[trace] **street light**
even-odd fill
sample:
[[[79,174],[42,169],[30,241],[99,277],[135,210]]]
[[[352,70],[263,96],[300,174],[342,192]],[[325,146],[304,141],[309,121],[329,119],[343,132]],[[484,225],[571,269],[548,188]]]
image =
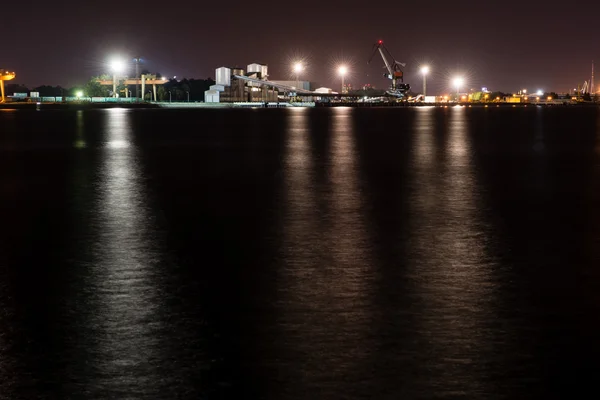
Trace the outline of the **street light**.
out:
[[[171,91],[167,92],[169,93],[169,103],[171,103]]]
[[[421,68],[421,72],[423,76],[423,96],[426,96],[426,77],[429,72],[429,68],[428,66],[424,66]]]
[[[125,65],[123,61],[119,60],[113,60],[110,64],[111,69],[113,72],[113,97],[118,97],[117,90],[117,84],[118,74],[122,74],[125,69]]]
[[[464,79],[461,77],[456,77],[453,81],[454,86],[456,87],[457,93],[457,101],[459,100],[460,96],[460,88],[463,84],[464,83]]]
[[[190,98],[190,92],[188,91],[186,91],[187,95],[187,101],[189,104]]]
[[[344,94],[344,80],[346,73],[347,75],[348,70],[346,66],[343,65],[338,68],[338,73],[339,73],[341,77],[342,89],[341,93]]]
[[[135,64],[135,69],[136,89],[136,102],[139,101],[139,88],[138,79],[140,79],[139,72],[139,65],[142,60],[140,57],[137,57],[133,59],[133,60]]]
[[[298,62],[294,64],[293,69],[293,70],[296,75],[296,89],[298,89],[299,83],[299,75],[304,69],[304,67],[302,63]]]

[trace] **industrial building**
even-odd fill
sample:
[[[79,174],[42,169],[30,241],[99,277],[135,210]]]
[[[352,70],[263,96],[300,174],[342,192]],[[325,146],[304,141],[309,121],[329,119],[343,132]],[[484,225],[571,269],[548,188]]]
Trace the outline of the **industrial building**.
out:
[[[205,103],[256,102],[277,102],[280,96],[288,93],[297,92],[309,93],[311,89],[311,83],[307,81],[268,81],[268,66],[260,63],[252,63],[247,66],[246,70],[240,67],[233,68],[224,66],[216,69],[215,76],[215,85],[212,85],[205,93]]]
[[[237,68],[221,67],[216,69],[215,78],[215,85],[212,85],[205,93],[205,102],[209,103],[230,102],[276,102],[278,99],[278,91],[274,88],[256,82],[239,79],[238,77],[247,77],[259,81],[266,81],[268,76],[268,69],[267,65],[256,63],[248,64],[246,72],[243,68],[235,67]]]

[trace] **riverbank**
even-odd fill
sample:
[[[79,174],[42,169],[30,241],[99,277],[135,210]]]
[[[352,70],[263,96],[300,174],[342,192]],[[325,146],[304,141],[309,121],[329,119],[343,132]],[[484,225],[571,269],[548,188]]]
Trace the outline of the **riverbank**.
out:
[[[250,103],[189,103],[185,102],[171,103],[164,102],[154,103],[147,102],[139,103],[94,103],[90,102],[56,103],[32,103],[18,102],[0,103],[0,110],[81,110],[122,108],[129,109],[152,109],[167,108],[171,109],[226,108],[277,108],[300,107],[346,107],[363,108],[386,107],[454,107],[458,106],[465,107],[506,107],[517,108],[532,106],[557,107],[599,107],[600,103],[579,103],[567,102],[521,103],[411,103],[406,102],[392,103],[346,102],[288,103]]]
[[[151,103],[96,103],[84,102],[76,103],[78,102],[68,103],[37,103],[33,102],[29,103],[23,102],[10,102],[6,103],[0,103],[0,110],[4,109],[19,110],[33,110],[40,109],[49,110],[78,110],[97,109],[120,108],[131,108],[135,109],[154,108],[159,108],[159,106]]]
[[[293,103],[275,103],[249,102],[223,103],[175,102],[154,102],[132,103],[77,102],[63,103],[54,103],[50,102],[46,103],[40,103],[11,102],[0,104],[0,109],[32,110],[50,110],[54,109],[59,110],[77,110],[100,109],[118,108],[139,109],[146,109],[150,108],[155,109],[161,108],[178,109],[190,109],[207,108],[211,109],[220,108],[275,108],[298,107],[315,107],[315,102]]]

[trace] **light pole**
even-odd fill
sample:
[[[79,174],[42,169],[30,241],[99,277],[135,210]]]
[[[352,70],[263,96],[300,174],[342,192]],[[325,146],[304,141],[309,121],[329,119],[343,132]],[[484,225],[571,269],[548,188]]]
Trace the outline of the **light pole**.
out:
[[[426,94],[426,77],[429,72],[429,68],[428,66],[424,66],[421,68],[421,72],[423,76],[423,95],[425,98]]]
[[[343,65],[338,68],[338,72],[341,77],[341,81],[342,87],[341,92],[343,95],[345,90],[344,86],[344,82],[345,76],[347,74],[348,70],[346,66]]]
[[[461,77],[456,77],[453,82],[455,87],[456,87],[457,93],[457,102],[461,101],[460,100],[460,88],[463,84],[464,83],[464,79]]]
[[[300,89],[299,88],[299,75],[304,69],[304,67],[302,63],[298,62],[294,64],[293,69],[293,70],[296,75],[296,90]]]
[[[171,103],[171,91],[167,92],[169,93],[169,103]]]
[[[118,74],[123,72],[125,68],[125,66],[123,62],[119,60],[115,60],[111,62],[111,69],[113,72],[113,97],[116,98],[118,97],[117,90]]]
[[[186,91],[187,95],[187,101],[189,104],[190,98],[190,92],[188,91]]]
[[[139,101],[139,88],[138,79],[140,78],[139,75],[139,65],[141,61],[142,61],[140,57],[137,57],[133,60],[135,64],[135,69],[136,89],[136,102]]]

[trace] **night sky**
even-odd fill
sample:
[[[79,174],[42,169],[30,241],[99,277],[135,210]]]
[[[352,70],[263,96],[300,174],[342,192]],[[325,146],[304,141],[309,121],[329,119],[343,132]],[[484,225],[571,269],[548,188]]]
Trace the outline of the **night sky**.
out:
[[[367,65],[373,44],[381,38],[398,61],[406,62],[405,81],[420,91],[422,79],[418,72],[421,63],[430,63],[432,71],[428,79],[428,93],[440,93],[450,90],[450,79],[458,73],[464,76],[469,87],[478,88],[485,86],[492,90],[515,91],[521,88],[565,91],[590,78],[592,60],[596,58],[600,84],[600,2],[586,1],[561,2],[530,0],[518,2],[483,1],[367,1],[363,0],[245,1],[222,1],[177,0],[165,1],[47,1],[36,0],[29,2],[11,2],[9,11],[3,13],[3,36],[11,39],[1,50],[0,67],[17,71],[17,82],[32,86],[42,84],[73,86],[86,81],[89,76],[107,72],[106,62],[117,55],[129,59],[138,54],[146,60],[145,68],[169,76],[203,78],[214,77],[214,68],[221,66],[245,66],[253,61],[269,64],[270,79],[291,79],[290,64],[297,58],[307,58],[307,72],[302,78],[317,82],[323,86],[338,88],[340,83],[334,72],[336,65],[343,61],[350,65],[353,74],[346,80],[356,87],[368,83],[381,87],[387,87],[380,58]]]

